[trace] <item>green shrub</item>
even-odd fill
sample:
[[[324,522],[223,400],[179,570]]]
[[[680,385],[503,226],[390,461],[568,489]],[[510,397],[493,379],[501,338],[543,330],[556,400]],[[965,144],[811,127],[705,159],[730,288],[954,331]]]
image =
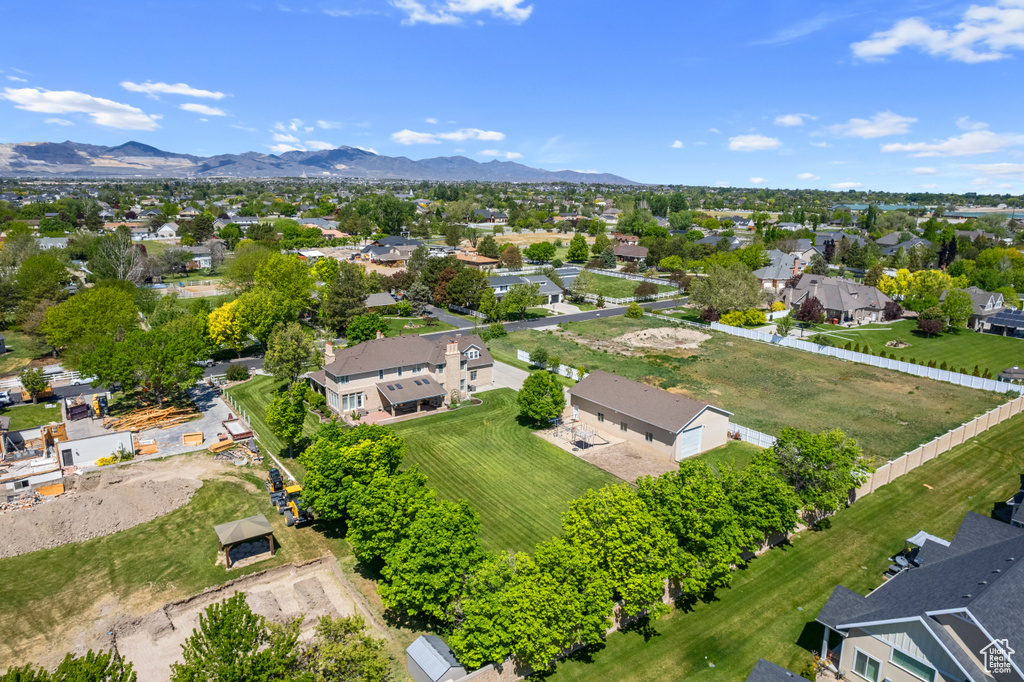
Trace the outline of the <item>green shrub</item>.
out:
[[[852,350],[852,342],[849,341],[845,344],[844,349],[847,350]]]
[[[625,317],[633,319],[639,319],[643,317],[644,309],[640,305],[635,302],[629,303],[629,305],[625,314]]]
[[[494,322],[489,325],[487,332],[489,338],[499,338],[507,335],[507,331],[502,323],[498,322]]]
[[[239,364],[231,364],[226,372],[226,379],[229,381],[243,381],[249,378],[250,372],[247,366]]]
[[[947,362],[943,360],[939,368],[942,370],[947,370]]]

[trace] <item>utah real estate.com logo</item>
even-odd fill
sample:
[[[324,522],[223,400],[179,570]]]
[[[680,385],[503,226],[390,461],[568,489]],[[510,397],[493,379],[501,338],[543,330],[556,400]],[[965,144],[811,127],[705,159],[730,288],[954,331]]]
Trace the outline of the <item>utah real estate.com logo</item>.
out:
[[[979,652],[983,655],[985,671],[990,675],[1003,674],[1009,674],[1012,669],[1010,657],[1016,652],[1010,648],[1006,639],[997,639],[992,641]]]

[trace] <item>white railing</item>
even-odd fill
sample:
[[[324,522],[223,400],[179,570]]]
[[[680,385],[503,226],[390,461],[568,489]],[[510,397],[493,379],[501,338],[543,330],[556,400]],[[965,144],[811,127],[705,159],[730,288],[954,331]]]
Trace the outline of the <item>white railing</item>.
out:
[[[976,389],[1004,393],[1013,392],[1020,393],[1024,392],[1024,386],[977,377],[892,359],[829,346],[823,346],[807,341],[730,326],[715,322],[710,325],[712,329],[740,337],[836,358],[901,372]]]
[[[551,372],[553,372],[571,379],[577,382],[581,380],[578,369],[574,367],[559,364],[557,368],[546,365],[544,368]],[[529,353],[517,348],[517,359],[530,364],[534,364],[530,357]],[[583,378],[590,374],[584,373]]]
[[[671,322],[679,323],[703,329],[709,329],[710,327],[706,324],[690,320],[672,317],[645,310],[644,316]]]
[[[626,304],[634,302],[645,302],[681,296],[681,292],[676,290],[661,292],[648,297],[641,298],[635,297],[624,297],[620,298],[610,297],[603,297],[604,303],[621,304]],[[598,298],[602,298],[597,294],[585,294],[584,299],[591,302],[597,303]]]
[[[763,448],[769,448],[773,446],[777,439],[773,436],[730,422],[728,426],[728,430],[730,438],[738,438],[739,440],[753,444]]]
[[[448,304],[449,309],[457,312],[470,315],[474,317],[486,320],[487,316],[482,313],[477,311],[452,304]]]

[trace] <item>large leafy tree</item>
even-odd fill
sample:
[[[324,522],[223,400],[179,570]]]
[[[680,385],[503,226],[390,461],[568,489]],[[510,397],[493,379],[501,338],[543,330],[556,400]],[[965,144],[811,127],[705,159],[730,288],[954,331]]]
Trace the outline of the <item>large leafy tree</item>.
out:
[[[289,316],[293,318],[311,305],[313,291],[315,287],[315,280],[308,266],[294,254],[286,254],[274,253],[260,264],[253,275],[255,283],[279,293],[285,298],[289,312]]]
[[[364,619],[359,615],[339,618],[323,617],[318,621],[313,640],[302,652],[298,667],[310,676],[311,682],[380,682],[390,679],[391,659],[387,651],[387,643],[382,639],[375,638],[367,632]]]
[[[96,334],[114,337],[122,337],[129,330],[139,326],[138,312],[132,294],[123,287],[99,285],[81,292],[46,312],[46,321],[43,327],[48,342],[55,348],[67,348]]]
[[[536,282],[531,283],[526,283],[514,284],[503,297],[502,303],[506,311],[511,314],[516,312],[522,320],[528,307],[539,304],[542,300],[539,291],[540,285]]]
[[[349,508],[356,484],[367,486],[380,475],[390,476],[395,473],[404,456],[406,449],[405,443],[389,428],[376,425],[362,424],[346,431],[335,423],[323,425],[314,436],[312,445],[299,456],[299,460],[307,469],[304,481],[304,501],[310,505],[318,517],[328,519],[346,519],[350,516]]]
[[[321,365],[322,356],[310,336],[300,324],[295,322],[278,325],[270,336],[267,352],[264,357],[263,368],[279,380],[286,381],[290,387],[303,372],[317,368]]]
[[[377,313],[366,313],[353,317],[345,331],[346,343],[347,347],[351,347],[363,342],[375,339],[378,333],[386,336],[390,330],[388,322]]]
[[[382,601],[388,608],[414,616],[420,614],[439,621],[447,620],[449,603],[462,592],[464,578],[472,572],[484,556],[477,537],[480,527],[479,515],[466,503],[442,500],[420,511],[410,526],[406,535],[388,554],[381,572],[384,581],[379,588]]]
[[[488,281],[484,273],[473,268],[464,268],[447,284],[446,293],[448,301],[453,304],[464,307],[477,307],[485,290],[489,290]]]
[[[64,262],[51,252],[26,257],[18,269],[14,279],[14,288],[19,300],[18,318],[21,319],[29,314],[40,300],[59,301],[64,298],[64,287],[72,280]]]
[[[973,302],[969,294],[965,291],[961,289],[954,289],[947,292],[944,300],[942,304],[942,311],[948,319],[950,327],[962,328],[966,327],[969,319],[973,313]]]
[[[224,346],[238,352],[245,345],[246,335],[239,314],[240,305],[237,299],[221,305],[210,313],[207,322],[208,335],[212,343],[218,347]]]
[[[276,289],[258,286],[243,293],[236,301],[235,313],[238,323],[245,334],[249,334],[256,338],[264,348],[267,348],[271,333],[280,323],[295,320],[298,312],[289,302],[286,296]]]
[[[736,514],[718,478],[709,466],[697,460],[690,459],[682,462],[678,470],[655,478],[645,477],[638,481],[638,495],[652,513],[675,537],[678,546],[674,575],[684,593],[697,597],[704,595],[728,584],[731,578],[731,566],[738,561],[745,539]]]
[[[857,468],[861,452],[855,441],[847,437],[843,431],[836,429],[815,434],[799,429],[785,427],[771,450],[780,477],[793,488],[805,509],[819,516],[838,510],[847,503],[849,492],[859,486],[864,474]]]
[[[251,611],[243,593],[236,592],[233,596],[207,607],[201,615],[199,625],[182,646],[183,661],[171,665],[171,682],[269,682],[292,679],[298,657],[299,619],[294,620],[283,626],[274,626],[267,623],[264,617]]]
[[[324,323],[336,334],[343,334],[354,317],[366,312],[365,303],[367,292],[363,269],[353,263],[343,262],[339,264],[339,274],[325,289],[320,310],[320,316]]]
[[[379,564],[389,552],[407,536],[409,526],[418,513],[436,502],[436,492],[426,486],[426,477],[415,467],[393,475],[381,471],[366,485],[355,483],[349,509],[350,517],[346,538],[352,546],[356,557],[363,563]]]
[[[306,411],[303,400],[304,392],[294,390],[295,387],[289,387],[288,391],[279,391],[265,410],[265,420],[272,433],[288,445],[290,457],[293,453],[294,443],[301,437]]]
[[[262,244],[251,241],[242,241],[236,247],[234,256],[227,264],[224,275],[224,282],[239,291],[247,289],[252,286],[255,281],[256,273],[262,264],[275,253]],[[250,236],[255,226],[249,228]]]
[[[705,277],[694,279],[690,286],[690,302],[702,308],[711,307],[718,311],[745,310],[757,307],[763,303],[765,295],[763,288],[748,267],[742,263],[734,262],[726,267],[716,264],[711,265]]]
[[[126,661],[114,651],[102,651],[94,652],[90,649],[83,657],[69,653],[52,673],[43,668],[35,668],[30,665],[18,668],[11,668],[5,673],[0,675],[0,682],[136,682],[137,678],[132,663]]]
[[[586,239],[582,233],[577,233],[571,240],[567,254],[567,259],[571,261],[584,261],[588,259],[589,255],[589,248]]]
[[[499,266],[506,269],[516,270],[523,266],[523,259],[522,254],[517,246],[513,244],[508,244],[503,248],[499,257]]]
[[[608,577],[616,595],[624,602],[623,609],[628,615],[636,615],[646,609],[661,610],[665,579],[673,573],[676,542],[660,521],[654,517],[643,501],[625,485],[611,485],[588,493],[570,503],[569,511],[563,514],[562,524],[565,540]]]
[[[800,499],[789,485],[779,477],[777,467],[770,452],[762,451],[741,473],[727,466],[722,472],[721,480],[723,489],[736,513],[738,522],[743,535],[743,547],[749,549],[760,547],[770,535],[789,533],[795,529],[799,521]]]
[[[524,382],[517,399],[521,415],[527,417],[537,423],[544,423],[557,417],[565,408],[566,402],[562,386],[557,380],[554,374],[544,371],[539,371],[531,374]]]

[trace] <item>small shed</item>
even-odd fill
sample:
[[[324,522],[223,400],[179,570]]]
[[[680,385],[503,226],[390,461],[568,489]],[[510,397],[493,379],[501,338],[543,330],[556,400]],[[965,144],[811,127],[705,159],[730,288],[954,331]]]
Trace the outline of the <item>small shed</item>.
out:
[[[219,543],[219,550],[224,552],[225,566],[230,568],[240,560],[265,553],[273,554],[274,548],[273,528],[264,515],[260,514],[239,520],[218,525],[214,527]]]
[[[434,635],[422,635],[413,642],[407,649],[407,668],[415,682],[449,682],[464,677],[467,673],[466,669],[457,659],[452,651],[442,639]]]
[[[1024,383],[1024,369],[1022,369],[1017,365],[998,373],[997,377],[998,381],[1013,383]]]
[[[389,293],[373,293],[366,298],[364,302],[366,308],[370,309],[395,305],[397,302],[394,296]]]

